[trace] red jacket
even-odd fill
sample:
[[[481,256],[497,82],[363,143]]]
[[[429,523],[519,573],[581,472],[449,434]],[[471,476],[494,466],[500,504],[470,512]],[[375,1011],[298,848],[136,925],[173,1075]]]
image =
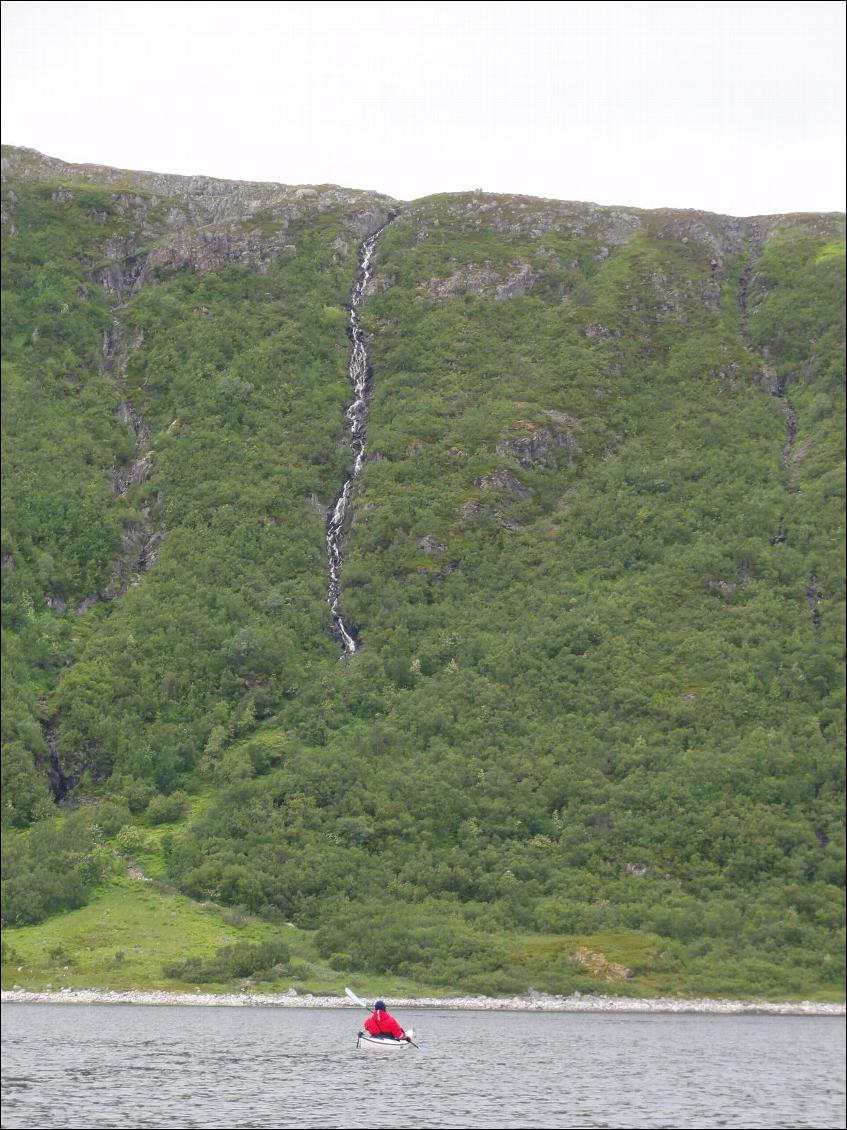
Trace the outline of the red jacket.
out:
[[[405,1033],[398,1023],[389,1013],[380,1010],[375,1012],[364,1022],[364,1028],[372,1035],[388,1035],[400,1039],[405,1039]]]

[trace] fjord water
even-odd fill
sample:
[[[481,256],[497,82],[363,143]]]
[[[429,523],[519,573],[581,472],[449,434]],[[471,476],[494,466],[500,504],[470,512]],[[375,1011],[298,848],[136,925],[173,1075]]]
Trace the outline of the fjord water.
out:
[[[843,1127],[845,1023],[837,1017],[492,1013],[450,1011],[398,1012],[402,1023],[413,1024],[422,1049],[380,1056],[355,1051],[355,1034],[362,1015],[349,1010],[53,1005],[10,1004],[3,1007],[3,1127],[398,1127],[436,1128],[577,1127]]]

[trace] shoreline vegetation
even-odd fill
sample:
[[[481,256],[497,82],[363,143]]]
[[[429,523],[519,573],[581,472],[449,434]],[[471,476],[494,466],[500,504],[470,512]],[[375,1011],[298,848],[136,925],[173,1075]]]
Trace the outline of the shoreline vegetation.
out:
[[[726,998],[630,998],[607,995],[588,995],[577,992],[567,996],[533,993],[505,998],[481,996],[398,998],[385,997],[389,1008],[421,1010],[443,1009],[470,1011],[677,1013],[843,1016],[847,1010],[844,1002],[738,1000]],[[289,991],[283,994],[241,993],[187,993],[160,991],[101,991],[89,990],[31,991],[14,989],[2,991],[2,1003],[173,1005],[230,1007],[341,1008],[361,1012],[360,1007],[341,997]]]
[[[844,1001],[844,345],[844,215],[815,213],[737,219],[690,209],[640,209],[469,191],[404,202],[355,188],[255,184],[68,164],[27,149],[3,147],[3,449],[10,492],[0,548],[3,589],[3,987],[30,993],[196,994],[326,995],[333,1007],[342,985],[441,1008],[488,993],[491,1007],[543,1008],[531,994],[573,994],[581,1010],[614,993],[635,1009],[655,1000]],[[351,467],[350,427],[368,394],[367,454],[346,511],[338,609],[361,648],[341,663],[328,602],[328,522]],[[362,397],[351,407],[351,350],[368,344]]]

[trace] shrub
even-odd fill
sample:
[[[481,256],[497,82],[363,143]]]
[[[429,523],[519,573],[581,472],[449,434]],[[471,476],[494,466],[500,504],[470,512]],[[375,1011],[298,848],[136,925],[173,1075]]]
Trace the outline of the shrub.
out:
[[[163,968],[164,975],[171,979],[204,983],[224,983],[232,980],[253,977],[267,979],[285,974],[290,957],[289,948],[281,938],[273,938],[257,944],[242,942],[218,949],[214,957],[208,958],[193,956],[165,964]]]
[[[184,812],[186,799],[185,794],[181,792],[175,792],[168,796],[156,795],[150,801],[147,807],[147,820],[154,825],[158,825],[175,822],[181,818]]]

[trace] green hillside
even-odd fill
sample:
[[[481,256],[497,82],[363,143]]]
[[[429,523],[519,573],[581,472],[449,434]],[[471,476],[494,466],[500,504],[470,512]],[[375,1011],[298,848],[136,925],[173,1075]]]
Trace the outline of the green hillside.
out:
[[[335,987],[347,981],[392,990],[673,992],[836,997],[843,995],[844,483],[844,221],[835,214],[733,219],[685,210],[652,212],[467,192],[405,203],[333,186],[295,188],[70,166],[24,149],[4,151],[3,528],[4,984]],[[361,241],[385,223],[361,313],[373,373],[366,460],[349,512],[341,602],[362,646],[343,659],[327,611],[326,513],[346,477],[347,312]]]

